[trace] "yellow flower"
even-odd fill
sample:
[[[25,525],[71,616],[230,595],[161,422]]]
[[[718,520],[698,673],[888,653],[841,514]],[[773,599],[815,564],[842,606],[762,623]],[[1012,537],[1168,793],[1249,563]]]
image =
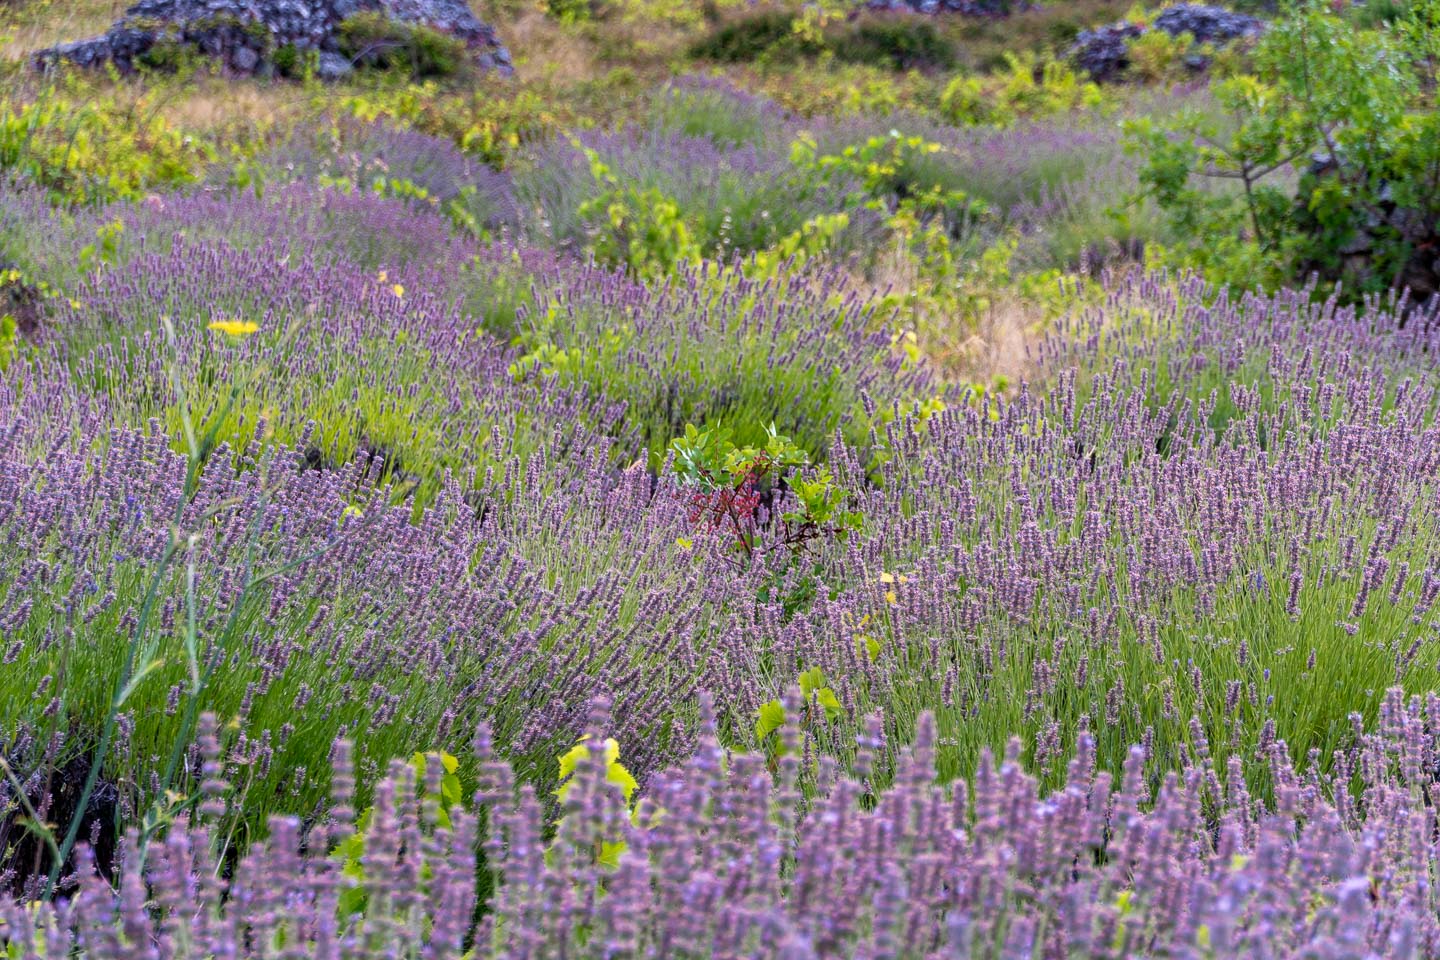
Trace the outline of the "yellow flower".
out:
[[[394,295],[398,298],[403,298],[405,293],[405,289],[402,285],[397,283],[391,288]]]
[[[897,594],[893,589],[885,592],[885,598],[888,604],[893,605],[891,606],[897,605],[898,601]]]
[[[382,268],[378,273],[378,277],[377,278],[379,283],[383,284],[388,281],[388,272]]]
[[[230,336],[238,337],[247,336],[256,332],[260,329],[259,324],[252,321],[230,320],[219,320],[208,323],[208,329],[214,330]]]

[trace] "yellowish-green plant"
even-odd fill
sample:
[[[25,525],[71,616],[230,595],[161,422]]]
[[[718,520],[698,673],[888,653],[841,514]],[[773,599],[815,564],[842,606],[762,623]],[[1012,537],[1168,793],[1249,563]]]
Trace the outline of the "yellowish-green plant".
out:
[[[151,189],[195,182],[217,153],[211,144],[172,127],[159,112],[158,93],[142,88],[126,88],[124,103],[116,93],[105,93],[66,75],[28,94],[20,90],[0,98],[0,170],[16,171],[46,189],[54,200],[73,203],[98,203],[118,199],[135,200]]]
[[[373,89],[347,96],[338,105],[343,112],[366,122],[383,119],[435,136],[450,139],[464,151],[496,169],[503,169],[520,147],[552,135],[568,118],[537,91],[511,85],[503,86],[497,80],[483,78],[464,92],[447,91],[434,81]],[[329,91],[321,91],[312,107],[319,113],[330,109]]]
[[[1006,126],[1024,118],[1038,118],[1102,106],[1106,99],[1097,84],[1084,79],[1065,63],[1053,60],[1039,64],[1033,54],[1018,55],[1006,52],[1006,70],[990,77],[958,76],[947,85],[940,97],[940,113],[949,122],[962,125],[984,124]]]
[[[604,742],[605,783],[608,789],[619,790],[627,807],[631,806],[638,784],[634,777],[620,760],[620,746],[614,738],[607,738]],[[557,798],[563,806],[571,793],[575,783],[576,772],[582,765],[593,761],[590,739],[588,733],[574,746],[558,758],[560,786],[554,791]],[[590,852],[599,866],[611,869],[618,867],[619,859],[629,845],[622,839],[601,839]],[[552,851],[546,850],[547,859],[552,857]]]
[[[443,751],[428,753],[414,753],[409,764],[414,773],[413,783],[420,806],[428,811],[426,815],[433,824],[447,830],[452,828],[451,810],[462,803],[462,788],[458,773],[459,764],[457,758]],[[364,885],[365,877],[364,860],[368,838],[375,828],[373,808],[366,808],[355,823],[355,832],[339,843],[331,855],[342,864],[342,875],[352,882],[341,888],[337,906],[341,916],[353,915],[365,909],[369,897]],[[428,869],[420,879],[425,882],[431,879]],[[439,791],[432,791],[429,786],[438,782]],[[430,764],[435,764],[435,772],[438,776],[430,774]]]
[[[1165,31],[1156,29],[1147,31],[1130,42],[1128,52],[1131,69],[1138,78],[1151,83],[1178,79],[1185,71],[1184,58],[1192,52],[1207,56],[1211,52],[1209,46],[1196,48],[1194,36],[1187,32],[1173,36]]]
[[[822,214],[807,220],[801,227],[768,248],[754,253],[741,267],[743,274],[751,280],[775,278],[786,268],[799,268],[821,257],[832,248],[836,240],[850,225],[850,217],[845,211],[833,214]]]
[[[701,258],[701,250],[690,227],[682,217],[678,203],[655,188],[641,188],[621,182],[593,149],[582,146],[577,141],[576,146],[586,155],[592,177],[605,188],[600,193],[581,204],[577,212],[580,220],[590,225],[592,232],[590,249],[600,262],[624,266],[637,277],[653,280],[667,275],[682,263],[697,263]]]

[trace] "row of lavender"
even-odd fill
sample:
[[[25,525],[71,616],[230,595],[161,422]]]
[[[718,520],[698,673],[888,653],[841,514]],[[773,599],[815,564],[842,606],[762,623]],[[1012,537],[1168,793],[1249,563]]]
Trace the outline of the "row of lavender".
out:
[[[1136,746],[1118,779],[1096,769],[1092,741],[1083,736],[1062,786],[1044,796],[1019,763],[1017,742],[998,766],[987,750],[973,779],[947,787],[934,777],[936,730],[928,713],[899,759],[897,782],[877,798],[868,782],[883,737],[877,720],[867,732],[851,778],[820,757],[815,798],[802,799],[799,725],[781,730],[787,751],[773,775],[764,755],[725,750],[705,700],[694,753],[684,765],[655,778],[632,805],[604,740],[610,718],[595,710],[555,825],[531,786],[519,788],[483,725],[474,742],[480,766],[474,796],[443,809],[445,766],[392,764],[362,825],[363,856],[347,864],[326,855],[316,836],[342,848],[355,830],[349,745],[337,744],[332,818],[320,829],[282,816],[228,875],[221,865],[216,824],[227,791],[212,721],[204,725],[205,804],[141,857],[130,856],[114,892],[83,857],[81,889],[68,904],[0,907],[10,949],[28,957],[775,957],[1262,957],[1349,960],[1433,956],[1440,951],[1433,796],[1440,700],[1409,700],[1393,689],[1384,698],[1377,731],[1357,736],[1331,777],[1296,770],[1282,740],[1265,749],[1275,788],[1274,804],[1256,802],[1233,763],[1226,777],[1202,747],[1191,763],[1149,787],[1154,768]],[[482,886],[494,892],[484,913],[476,914]]]
[[[323,836],[334,740],[355,738],[358,803],[383,808],[385,762],[420,749],[461,750],[479,721],[540,805],[515,821],[507,856],[538,851],[558,765],[596,696],[614,701],[607,727],[648,800],[667,810],[707,810],[742,834],[685,828],[692,848],[757,925],[693,934],[736,956],[787,943],[784,924],[810,917],[784,839],[769,840],[738,799],[669,797],[668,764],[709,763],[698,692],[715,696],[715,732],[728,747],[760,749],[819,805],[803,818],[821,856],[871,857],[836,943],[880,936],[864,953],[917,953],[966,932],[1004,954],[1072,932],[1058,953],[1121,938],[1120,954],[1161,950],[1171,935],[1200,952],[1230,935],[1196,900],[1253,880],[1293,892],[1312,926],[1277,932],[1283,910],[1262,902],[1239,929],[1280,946],[1329,936],[1330,908],[1297,892],[1365,876],[1402,885],[1424,868],[1424,845],[1288,872],[1251,831],[1224,842],[1221,810],[1302,812],[1312,849],[1330,851],[1339,836],[1419,836],[1400,800],[1431,779],[1425,732],[1394,771],[1369,759],[1363,729],[1381,715],[1385,689],[1429,690],[1437,670],[1432,607],[1439,590],[1433,320],[1346,311],[1296,295],[1228,302],[1185,280],[1115,279],[1099,308],[1043,347],[1044,394],[920,404],[935,388],[889,352],[889,336],[861,300],[826,295],[813,275],[768,284],[698,272],[659,292],[539,252],[472,248],[395,202],[290,189],[261,200],[176,198],[45,225],[113,239],[96,262],[65,267],[63,245],[34,254],[66,283],[37,352],[11,365],[1,397],[4,560],[0,561],[8,788],[11,884],[21,889],[45,875],[42,844],[23,845],[22,796],[41,820],[68,822],[66,771],[87,768],[128,652],[148,666],[118,712],[120,733],[81,822],[138,824],[157,843],[221,779],[228,804],[209,813],[222,860],[280,812],[304,818],[251,867],[300,874],[284,843]],[[919,739],[942,781],[989,777],[978,758],[1013,738],[1050,796],[1042,803],[1012,766],[1015,809],[1043,819],[1071,789],[1091,797],[1090,765],[1119,774],[1138,743],[1132,799],[1180,771],[1196,783],[1146,818],[1159,849],[1132,887],[1122,845],[1091,854],[1097,886],[1078,886],[1076,853],[1124,840],[1113,816],[1103,845],[1058,820],[1045,882],[1018,866],[999,902],[883,844],[899,798],[924,794],[902,748]],[[777,545],[737,569],[723,536],[695,527],[669,470],[623,469],[684,425],[741,415],[777,420],[826,462],[864,520],[858,534],[795,552]],[[598,936],[605,923],[680,915],[623,855],[598,899],[595,872],[553,855],[506,865],[497,941]],[[883,800],[860,844],[822,814],[856,800],[816,756],[850,765]],[[1366,942],[1380,950],[1430,943],[1417,905],[1387,893]],[[796,730],[759,736],[755,721],[804,674],[815,700],[779,708]],[[193,478],[183,449],[187,418],[222,444]],[[363,936],[422,935],[424,904],[402,899],[405,923],[375,919]],[[464,914],[464,851],[444,875],[447,923]],[[987,830],[974,830],[967,877],[995,876]],[[190,736],[202,711],[227,721],[211,749]],[[1032,905],[1060,884],[1073,905],[1052,919]],[[626,851],[669,863],[647,831],[630,833]],[[816,930],[799,930],[796,951],[844,952]],[[248,898],[326,889],[312,873],[300,886],[255,886]],[[721,912],[674,880],[691,916]],[[1359,804],[1333,787],[1354,775],[1371,785]],[[245,320],[259,330],[233,339],[208,325]],[[567,819],[624,831],[614,811]],[[282,951],[292,935],[231,941]],[[559,915],[540,908],[568,889],[578,898]],[[1015,845],[1037,832],[1024,818],[1006,829]],[[151,583],[154,624],[136,639]],[[109,922],[88,907],[60,922]],[[13,217],[51,217],[18,201]]]

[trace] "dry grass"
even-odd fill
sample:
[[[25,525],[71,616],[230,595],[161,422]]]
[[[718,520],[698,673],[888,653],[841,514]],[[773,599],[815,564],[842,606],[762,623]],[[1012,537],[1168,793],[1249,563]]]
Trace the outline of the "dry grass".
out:
[[[6,41],[0,45],[0,58],[11,60],[20,59],[37,50],[63,42],[90,37],[104,32],[134,0],[22,0],[13,4],[0,3],[0,34]]]
[[[1033,380],[1036,372],[1028,347],[1044,329],[1046,318],[1043,309],[1013,296],[1003,295],[982,316],[974,332],[959,343],[952,354],[937,358],[943,369],[958,371],[973,382],[989,384],[1002,377],[1012,383]]]
[[[522,79],[541,79],[556,84],[580,83],[596,75],[596,58],[593,45],[579,28],[558,23],[537,9],[523,11],[517,18],[496,27],[513,58],[517,73]]]
[[[262,132],[312,109],[313,94],[294,84],[205,77],[163,100],[158,106],[159,113],[173,126],[209,138],[224,139]]]

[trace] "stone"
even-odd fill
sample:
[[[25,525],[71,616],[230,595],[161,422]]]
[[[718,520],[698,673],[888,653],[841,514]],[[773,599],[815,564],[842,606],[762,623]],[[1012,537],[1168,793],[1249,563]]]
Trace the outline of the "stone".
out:
[[[338,55],[338,28],[343,21],[359,13],[374,12],[398,23],[426,26],[464,41],[477,68],[511,74],[513,62],[494,30],[474,16],[466,0],[137,0],[103,36],[52,46],[33,55],[32,64],[44,70],[63,60],[87,68],[113,63],[124,72],[133,69],[139,59],[160,41],[177,41],[224,61],[236,74],[268,73],[271,52],[288,45],[302,51],[319,51],[321,78],[338,79],[353,71],[353,65]]]
[[[260,54],[248,46],[242,46],[235,49],[230,58],[231,65],[237,72],[251,74],[255,72],[261,60]]]
[[[354,68],[349,59],[338,53],[326,51],[319,54],[315,77],[325,82],[333,82],[343,79],[353,73]]]
[[[912,12],[926,15],[947,14],[958,14],[964,16],[999,18],[1014,12],[1030,9],[1035,5],[1025,0],[866,0],[864,5],[866,9],[883,12]]]
[[[1148,26],[1134,22],[1124,21],[1081,32],[1066,55],[1095,82],[1110,82],[1120,79],[1129,65],[1129,44],[1152,28],[1174,36],[1189,33],[1198,44],[1221,45],[1257,36],[1264,31],[1265,23],[1258,18],[1205,4],[1178,4],[1161,11]],[[1194,71],[1209,69],[1209,59],[1197,51],[1186,56],[1185,65]]]
[[[1163,10],[1154,20],[1153,28],[1162,30],[1175,37],[1188,32],[1198,43],[1223,44],[1243,38],[1260,35],[1264,28],[1264,22],[1256,17],[1230,11],[1220,7],[1200,4],[1180,4]]]
[[[1081,32],[1068,52],[1068,57],[1080,69],[1084,71],[1097,83],[1111,82],[1118,79],[1129,66],[1129,43],[1143,34],[1144,28],[1138,24],[1127,22],[1121,22]]]

